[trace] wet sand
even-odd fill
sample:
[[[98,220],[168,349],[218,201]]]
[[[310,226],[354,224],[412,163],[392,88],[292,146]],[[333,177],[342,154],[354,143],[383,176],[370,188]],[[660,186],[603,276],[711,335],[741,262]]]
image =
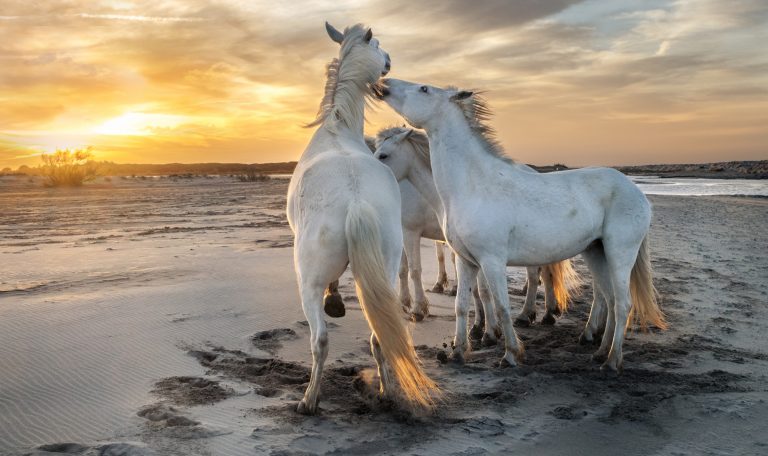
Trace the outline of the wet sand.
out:
[[[431,454],[474,455],[521,452],[537,454],[766,454],[768,446],[765,424],[768,420],[768,200],[747,198],[651,196],[655,214],[651,234],[656,283],[672,326],[666,333],[632,333],[625,346],[624,375],[603,374],[589,358],[595,348],[576,344],[592,300],[589,286],[554,327],[537,325],[517,330],[528,348],[524,366],[500,369],[501,348],[477,349],[462,367],[438,361],[453,334],[453,297],[430,294],[432,317],[411,327],[425,366],[447,394],[433,417],[414,417],[376,398],[377,380],[368,348],[368,332],[347,273],[340,281],[348,315],[330,321],[330,350],[322,389],[320,416],[304,417],[292,411],[309,378],[309,334],[298,299],[292,263],[290,231],[283,215],[287,180],[243,184],[230,178],[158,179],[114,179],[81,189],[49,190],[15,177],[4,177],[0,185],[0,454],[250,454],[283,455],[322,454]],[[509,285],[513,309],[520,309],[523,270],[509,268]],[[426,284],[437,272],[431,242],[421,243]],[[589,276],[579,259],[576,267]]]

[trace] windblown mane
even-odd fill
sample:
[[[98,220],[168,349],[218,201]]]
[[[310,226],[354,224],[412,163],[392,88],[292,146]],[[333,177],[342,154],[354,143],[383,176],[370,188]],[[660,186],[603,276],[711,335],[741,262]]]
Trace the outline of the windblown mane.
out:
[[[325,124],[335,131],[338,124],[341,123],[354,130],[363,128],[364,110],[369,104],[373,96],[373,86],[367,81],[378,81],[380,74],[378,63],[372,60],[369,53],[359,52],[353,52],[357,47],[366,44],[364,39],[367,29],[360,23],[345,29],[339,57],[332,60],[327,66],[325,90],[315,120],[305,126],[307,128]],[[354,101],[360,92],[364,95],[365,103],[361,105]]]
[[[413,148],[416,152],[416,154],[425,164],[431,168],[431,162],[430,158],[428,137],[423,131],[412,129],[412,133],[405,139]],[[380,130],[376,137],[376,146],[377,148],[387,139],[405,132],[409,130],[407,127],[393,126]]]
[[[506,153],[497,138],[496,130],[488,123],[493,114],[486,101],[481,95],[481,92],[474,92],[473,95],[462,100],[457,100],[456,103],[460,108],[471,129],[481,141],[484,145],[483,149],[492,155],[507,163],[516,164],[515,160]],[[453,90],[459,90],[454,87],[447,88]]]

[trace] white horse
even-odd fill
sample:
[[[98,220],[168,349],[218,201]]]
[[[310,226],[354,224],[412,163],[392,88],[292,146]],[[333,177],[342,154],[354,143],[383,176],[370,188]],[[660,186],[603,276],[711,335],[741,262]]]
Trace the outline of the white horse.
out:
[[[449,285],[449,281],[445,267],[444,241],[437,217],[431,209],[429,205],[410,182],[406,180],[398,181],[401,198],[401,217],[404,241],[404,249],[399,273],[400,281],[400,299],[402,307],[407,312],[411,312],[413,307],[412,320],[421,321],[428,314],[429,302],[424,293],[421,277],[421,261],[419,243],[421,237],[435,240],[436,255],[438,260],[438,274],[436,282],[430,290],[434,293],[443,293]],[[338,283],[332,283],[326,292],[326,313],[329,313],[328,304],[329,300],[334,299],[341,303],[341,312],[339,316],[343,316],[343,303],[338,292]],[[371,152],[376,153],[376,138],[365,135],[365,141]],[[412,283],[413,281],[415,308],[412,303],[409,282],[409,271]],[[448,293],[455,296],[455,288]],[[453,260],[455,270],[455,257]]]
[[[378,367],[381,383],[381,393],[388,396],[395,394],[393,380],[397,380],[408,404],[416,408],[431,408],[437,385],[423,372],[401,314],[397,296],[394,289],[402,250],[402,232],[400,218],[400,199],[397,183],[388,168],[373,158],[364,141],[363,131],[365,102],[373,93],[375,83],[389,70],[390,60],[370,31],[361,25],[350,26],[342,33],[326,23],[326,29],[332,40],[340,44],[340,55],[328,65],[325,92],[317,118],[309,126],[319,126],[299,161],[290,181],[287,200],[288,221],[294,233],[294,258],[303,309],[310,327],[313,362],[310,383],[297,409],[301,413],[316,413],[323,365],[328,353],[328,336],[322,309],[323,295],[327,285],[337,280],[350,263],[361,306],[372,332],[371,348]]]
[[[377,149],[375,156],[391,168],[400,185],[403,204],[407,204],[405,196],[402,192],[403,183],[410,183],[419,193],[419,198],[428,202],[433,221],[437,226],[437,234],[440,240],[444,239],[438,218],[442,219],[444,211],[438,192],[435,186],[430,162],[428,138],[424,133],[401,127],[392,127],[380,131],[377,137]],[[555,324],[555,315],[559,315],[566,309],[570,296],[570,290],[579,285],[578,277],[569,259],[549,265],[527,268],[527,289],[525,306],[515,321],[516,324],[528,326],[535,318],[535,302],[540,276],[545,284],[545,300],[547,311],[542,324]],[[484,345],[495,343],[494,333],[500,333],[494,312],[490,312],[486,318],[487,325],[481,324],[484,313],[477,290],[487,288],[479,273],[478,278],[478,287],[473,288],[476,306],[475,323],[470,334],[475,334],[485,326],[493,332],[483,336]],[[537,172],[526,165],[517,165],[520,169],[530,172]],[[418,255],[420,250],[410,253],[406,240],[406,251],[409,257]],[[490,303],[486,297],[485,305]]]
[[[501,313],[505,339],[505,362],[514,366],[524,351],[511,323],[505,271],[507,265],[528,266],[553,263],[581,253],[592,273],[596,307],[603,298],[608,305],[605,333],[594,358],[605,361],[602,367],[619,371],[623,366],[622,343],[632,312],[643,327],[652,324],[663,329],[667,325],[657,302],[652,279],[647,237],[651,218],[650,204],[639,188],[620,172],[609,168],[594,168],[539,174],[522,170],[503,152],[487,122],[490,112],[479,96],[467,91],[445,89],[391,79],[386,81],[381,97],[414,127],[425,129],[428,135],[434,181],[445,210],[443,225],[447,241],[459,256],[456,331],[454,357],[461,361],[467,349],[466,320],[470,289],[480,269],[485,274],[495,306]]]

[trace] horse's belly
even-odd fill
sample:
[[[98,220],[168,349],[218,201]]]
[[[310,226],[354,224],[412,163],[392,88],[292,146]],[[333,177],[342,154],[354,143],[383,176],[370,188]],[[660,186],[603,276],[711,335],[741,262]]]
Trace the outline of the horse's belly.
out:
[[[572,226],[557,230],[532,231],[516,228],[510,233],[508,244],[508,266],[531,266],[542,265],[556,262],[573,257],[584,251],[594,241],[601,235],[595,227],[587,226]]]

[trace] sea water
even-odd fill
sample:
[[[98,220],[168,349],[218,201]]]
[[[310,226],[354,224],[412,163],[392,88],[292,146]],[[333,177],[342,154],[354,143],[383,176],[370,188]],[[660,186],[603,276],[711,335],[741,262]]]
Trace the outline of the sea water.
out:
[[[728,195],[751,196],[763,196],[768,197],[768,180],[736,179],[677,178],[662,178],[655,176],[629,176],[645,194],[660,195],[701,196]]]

